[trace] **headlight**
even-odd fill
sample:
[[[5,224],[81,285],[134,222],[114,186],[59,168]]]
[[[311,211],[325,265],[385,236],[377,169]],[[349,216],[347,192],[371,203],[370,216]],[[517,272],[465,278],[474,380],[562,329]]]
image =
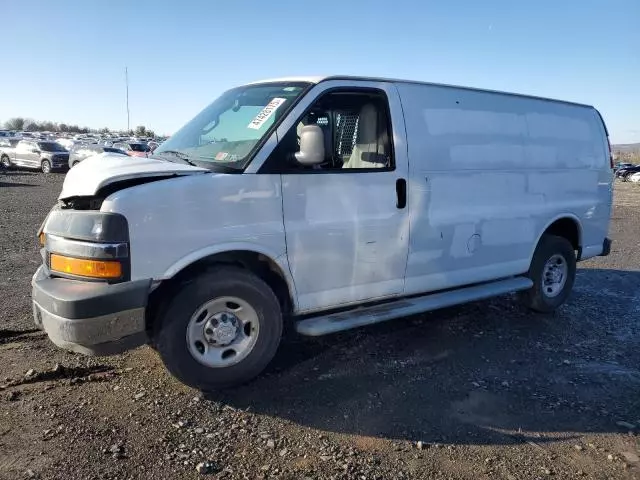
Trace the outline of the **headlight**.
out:
[[[52,273],[72,278],[117,281],[126,281],[130,276],[129,241],[128,226],[125,217],[119,214],[94,211],[62,210],[51,210],[39,235],[40,242],[44,245],[45,261]]]
[[[53,210],[49,215],[43,229],[44,233],[66,238],[98,242],[107,242],[111,243],[128,242],[129,238],[128,225],[125,217],[119,214],[94,211],[62,210]]]

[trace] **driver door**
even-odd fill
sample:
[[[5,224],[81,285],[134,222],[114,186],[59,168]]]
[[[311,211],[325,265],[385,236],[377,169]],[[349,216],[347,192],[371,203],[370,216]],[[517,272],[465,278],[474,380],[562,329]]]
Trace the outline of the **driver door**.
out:
[[[399,198],[398,186],[403,186],[405,196],[408,164],[405,147],[393,144],[393,138],[402,140],[404,125],[398,97],[393,84],[352,81],[336,90],[330,88],[333,82],[319,85],[315,89],[324,89],[287,132],[278,131],[279,144],[265,164],[266,171],[281,173],[284,221],[288,261],[297,291],[299,314],[400,295],[403,291],[409,240],[407,198]],[[298,146],[296,135],[300,125],[317,124],[325,134],[325,163],[312,167],[304,167],[291,160]]]

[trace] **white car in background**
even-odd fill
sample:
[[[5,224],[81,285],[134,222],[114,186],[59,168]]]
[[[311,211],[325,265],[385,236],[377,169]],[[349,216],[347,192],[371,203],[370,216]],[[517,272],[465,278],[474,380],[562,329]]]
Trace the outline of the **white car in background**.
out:
[[[631,175],[628,179],[628,181],[635,183],[636,183],[640,182],[640,172],[639,172]]]
[[[62,146],[68,150],[70,150],[73,146],[75,142],[72,139],[68,138],[58,138],[55,142]]]

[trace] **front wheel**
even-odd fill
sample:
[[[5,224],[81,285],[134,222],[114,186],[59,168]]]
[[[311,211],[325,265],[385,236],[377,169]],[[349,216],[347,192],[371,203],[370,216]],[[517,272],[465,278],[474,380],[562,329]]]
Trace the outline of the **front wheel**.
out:
[[[8,169],[11,167],[11,163],[10,159],[7,155],[3,155],[0,160],[0,163],[3,168]]]
[[[576,259],[574,249],[567,239],[554,235],[544,234],[536,248],[527,276],[533,281],[533,286],[530,290],[521,292],[520,297],[526,306],[538,312],[547,313],[554,311],[566,301],[573,287],[576,271]]]
[[[154,343],[166,367],[174,376],[187,385],[206,391],[238,385],[253,379],[266,367],[276,353],[282,333],[282,315],[280,305],[274,293],[264,281],[247,270],[230,267],[220,267],[201,275],[183,285],[161,314],[154,335]]]
[[[49,161],[47,160],[43,160],[41,164],[41,171],[46,174],[50,173],[51,171],[51,165]]]

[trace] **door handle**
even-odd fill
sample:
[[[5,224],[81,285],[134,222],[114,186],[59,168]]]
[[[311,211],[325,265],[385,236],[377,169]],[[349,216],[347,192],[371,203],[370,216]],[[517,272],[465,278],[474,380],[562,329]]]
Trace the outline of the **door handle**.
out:
[[[402,178],[396,180],[396,185],[397,203],[396,205],[398,209],[402,209],[406,207],[407,198],[406,185],[406,180]]]

